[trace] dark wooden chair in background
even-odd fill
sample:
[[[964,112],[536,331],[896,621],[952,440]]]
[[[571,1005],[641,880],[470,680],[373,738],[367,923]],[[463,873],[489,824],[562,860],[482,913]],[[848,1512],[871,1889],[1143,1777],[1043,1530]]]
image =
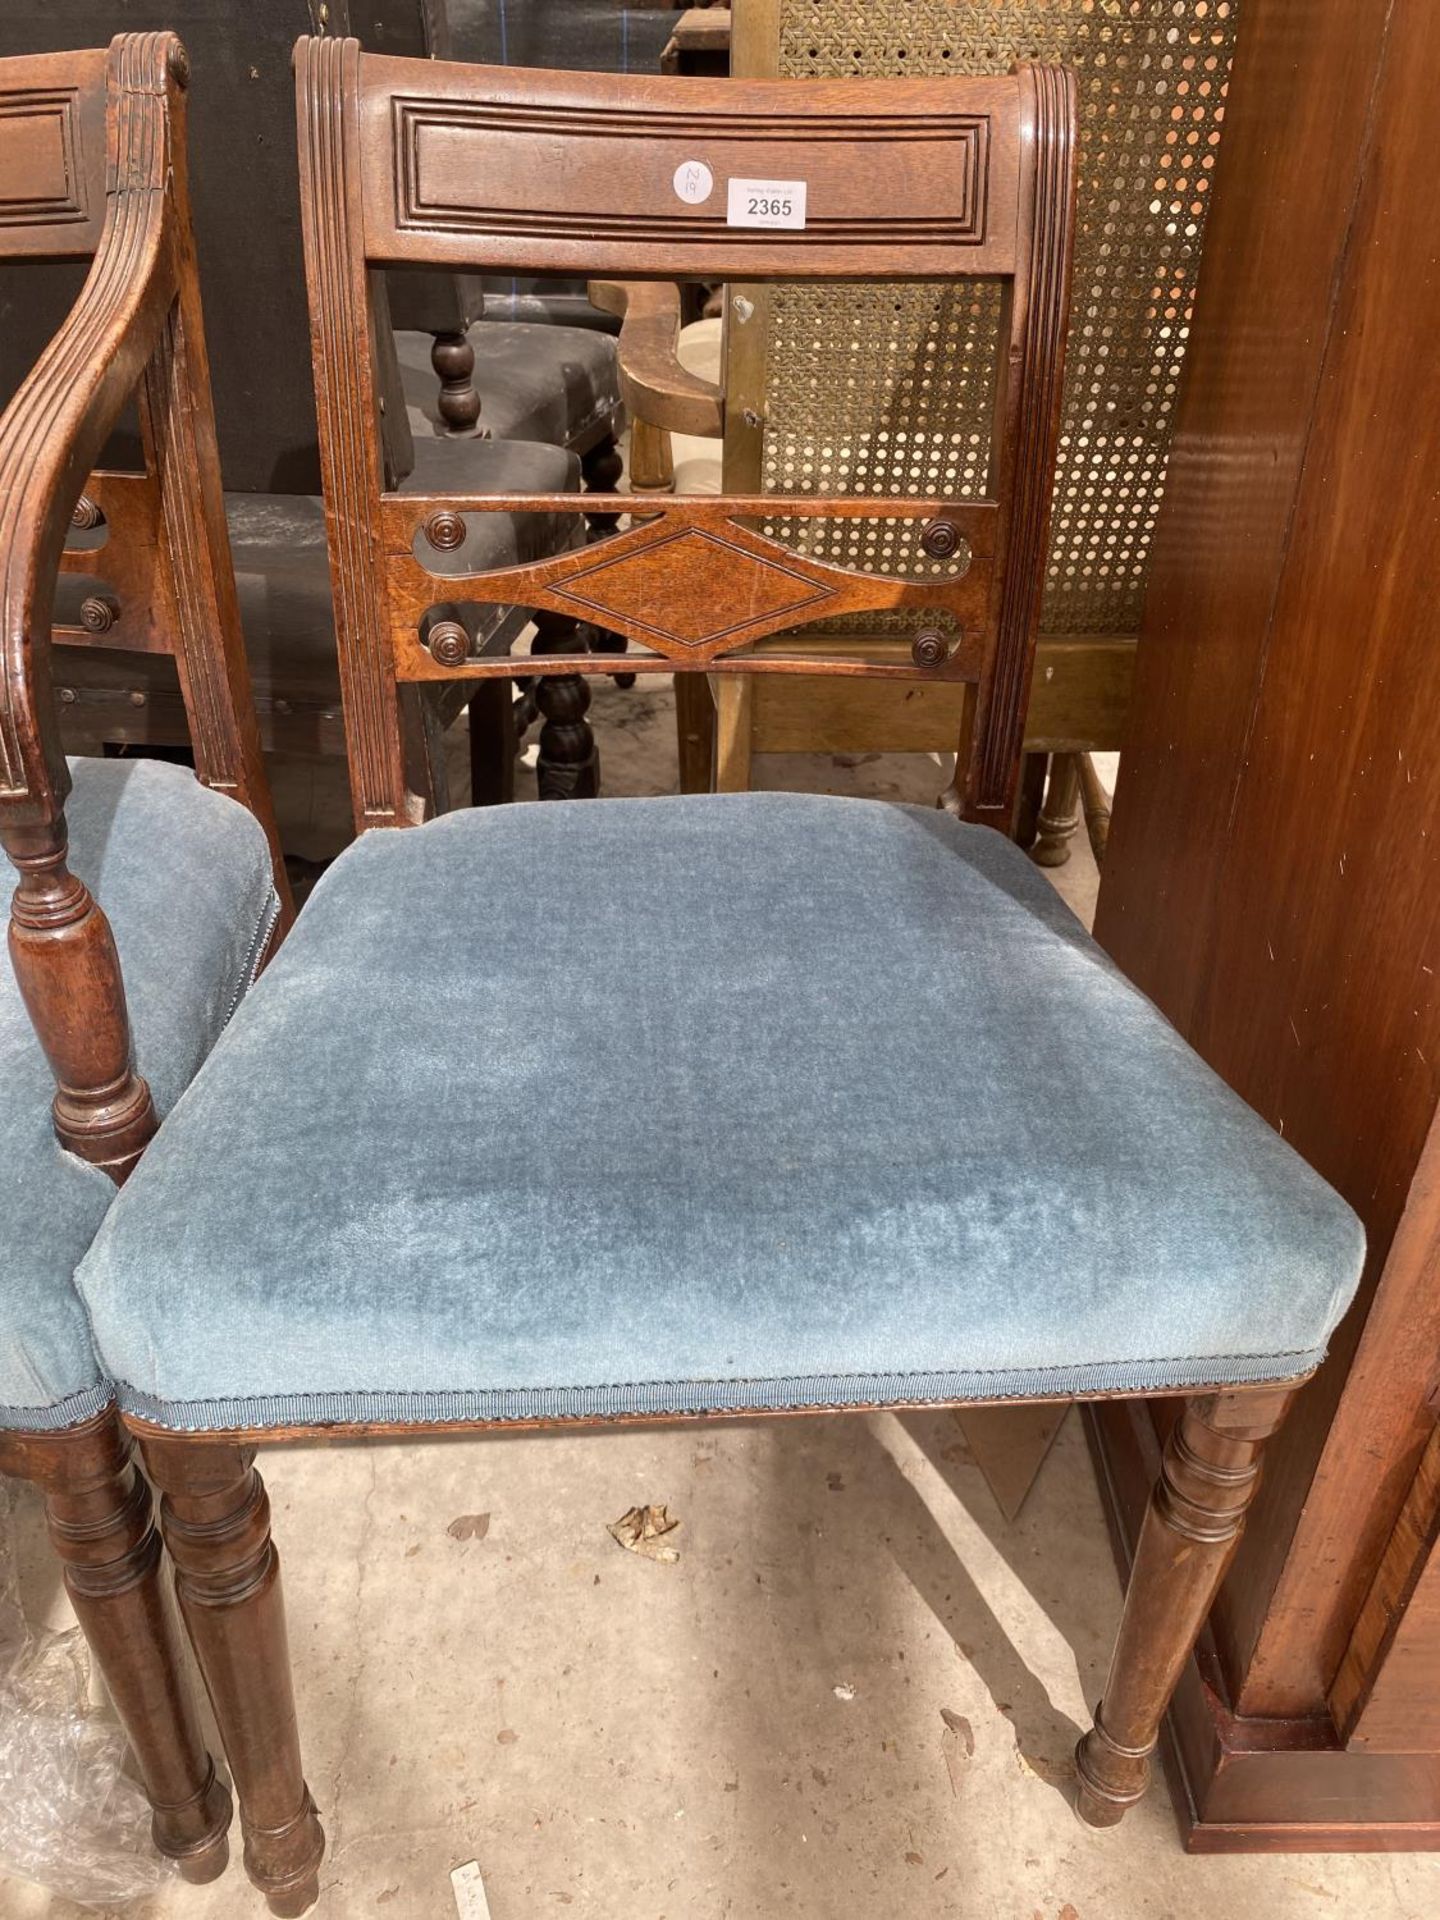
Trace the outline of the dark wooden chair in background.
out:
[[[180,1598],[236,1778],[251,1874],[281,1915],[315,1899],[323,1839],[301,1770],[275,1553],[253,1449],[272,1440],[1149,1393],[1185,1396],[1141,1539],[1111,1675],[1079,1761],[1083,1817],[1110,1825],[1142,1794],[1163,1710],[1240,1532],[1264,1446],[1351,1294],[1362,1255],[1355,1217],[1118,976],[1008,836],[1016,800],[1054,470],[1072,235],[1075,97],[1065,69],[1023,66],[1008,77],[793,85],[547,75],[369,57],[353,42],[306,40],[297,51],[302,200],[355,813],[363,832],[320,882],[288,944],[117,1202],[79,1278],[100,1347],[157,1482]],[[652,497],[631,528],[600,545],[461,579],[436,568],[435,547],[492,514],[584,514],[573,494],[409,496],[386,487],[371,320],[376,269],[416,261],[465,270],[790,281],[997,280],[1003,289],[994,456],[978,496],[844,493]],[[584,614],[628,635],[635,672],[925,678],[961,691],[956,813],[776,792],[460,812],[410,831],[421,812],[405,771],[404,689],[509,670],[425,622],[448,597]],[[910,661],[750,651],[805,612],[922,614]],[[728,179],[808,180],[806,228],[779,232],[723,219]],[[900,540],[914,564],[881,574],[805,551],[804,529],[819,516]],[[1083,1088],[1102,1149],[1073,1152],[1069,1119]],[[534,663],[540,674],[595,674],[607,664],[584,651]],[[710,170],[712,206],[676,194],[677,166]],[[617,1045],[610,1014],[620,980],[641,1011]]]
[[[70,1597],[136,1753],[158,1844],[191,1880],[210,1880],[226,1865],[230,1802],[200,1735],[165,1594],[150,1500],[91,1341],[73,1273],[115,1194],[244,995],[287,913],[285,882],[260,756],[227,544],[188,201],[185,135],[186,55],[171,34],[120,35],[108,49],[0,61],[0,255],[22,278],[62,259],[83,264],[79,297],[0,418],[0,840],[17,876],[0,992],[0,1468],[39,1487]],[[56,655],[79,659],[98,637],[172,666],[196,773],[156,761],[65,760],[60,737]],[[72,626],[55,617],[56,580],[96,566],[123,589],[123,606],[90,593]],[[137,471],[91,471],[126,402],[133,402],[141,458]]]

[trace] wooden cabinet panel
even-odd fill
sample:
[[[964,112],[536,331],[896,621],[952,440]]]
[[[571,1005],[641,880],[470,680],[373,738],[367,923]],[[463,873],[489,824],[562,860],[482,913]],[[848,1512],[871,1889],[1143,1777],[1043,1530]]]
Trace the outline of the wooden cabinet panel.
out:
[[[1372,1256],[1359,1303],[1274,1449],[1253,1523],[1212,1622],[1227,1706],[1244,1729],[1275,1728],[1265,1769],[1230,1770],[1223,1820],[1275,1826],[1321,1819],[1314,1780],[1344,1778],[1359,1827],[1387,1819],[1378,1752],[1433,1755],[1424,1767],[1388,1763],[1383,1779],[1408,1782],[1405,1820],[1433,1819],[1440,1676],[1418,1576],[1344,1763],[1316,1768],[1313,1753],[1339,1751],[1328,1698],[1434,1423],[1427,1405],[1436,1366],[1437,1151],[1429,1142],[1440,1090],[1440,681],[1440,437],[1424,429],[1440,406],[1440,365],[1428,348],[1440,325],[1440,269],[1434,244],[1433,102],[1440,90],[1440,41],[1427,0],[1251,0],[1245,12],[1170,482],[1160,527],[1096,932],[1228,1080],[1348,1196],[1367,1223]],[[1202,1828],[1223,1803],[1190,1780]],[[1269,1779],[1247,1816],[1240,1780]]]
[[[1351,1746],[1374,1751],[1440,1751],[1440,1428],[1432,1434],[1341,1663],[1330,1698],[1334,1719]]]

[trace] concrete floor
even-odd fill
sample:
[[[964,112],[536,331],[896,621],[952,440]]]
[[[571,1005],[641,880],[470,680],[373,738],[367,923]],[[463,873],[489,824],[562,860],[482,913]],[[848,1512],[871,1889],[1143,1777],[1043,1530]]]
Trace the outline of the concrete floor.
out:
[[[1117,1833],[1092,1835],[1069,1810],[1069,1752],[1099,1687],[1121,1599],[1077,1415],[1069,1416],[1018,1521],[1005,1522],[950,1415],[835,1418],[270,1453],[263,1459],[284,1566],[307,1773],[330,1837],[318,1919],[442,1920],[485,1913],[457,1903],[451,1871],[478,1862],[493,1920],[528,1920],[572,1910],[606,1920],[872,1920],[1232,1920],[1233,1915],[1426,1917],[1440,1911],[1437,1856],[1197,1859],[1182,1854],[1162,1785]],[[667,692],[601,686],[595,705],[610,792],[663,791],[673,786]],[[944,778],[930,762],[757,762],[763,781],[930,800]],[[129,1914],[215,1920],[264,1912],[237,1865],[210,1889],[173,1884]],[[680,1522],[673,1565],[626,1554],[605,1529],[632,1505],[663,1502]],[[37,1623],[65,1617],[29,1496],[18,1511],[23,1596]],[[305,811],[318,858],[338,803],[312,769],[293,769],[282,784],[287,811]],[[0,1878],[3,1920],[73,1920],[77,1906]],[[1096,882],[1083,837],[1062,888],[1086,911]]]

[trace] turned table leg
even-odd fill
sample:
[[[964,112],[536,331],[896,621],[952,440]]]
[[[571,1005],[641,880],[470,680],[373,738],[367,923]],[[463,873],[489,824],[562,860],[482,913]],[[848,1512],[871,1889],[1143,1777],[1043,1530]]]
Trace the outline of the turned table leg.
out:
[[[44,1495],[49,1536],[63,1564],[66,1590],[131,1744],[153,1812],[152,1831],[157,1849],[176,1861],[184,1878],[198,1884],[219,1877],[227,1863],[231,1802],[203,1742],[186,1678],[178,1633],[161,1580],[161,1543],[153,1523],[150,1489],[131,1461],[131,1444],[112,1410],[88,1422],[54,1433],[13,1436],[4,1460],[38,1485]]]
[[[325,1839],[303,1774],[292,1687],[278,1558],[271,1538],[266,1490],[253,1465],[253,1451],[220,1441],[194,1442],[147,1436],[143,1445],[147,1465],[162,1493],[162,1527],[176,1570],[176,1589],[230,1763],[239,1803],[247,1873],[278,1917],[299,1916],[318,1898],[318,1875]]]
[[[1077,1745],[1078,1813],[1091,1826],[1112,1826],[1144,1795],[1163,1717],[1237,1545],[1259,1478],[1264,1444],[1282,1422],[1294,1389],[1248,1388],[1189,1399],[1165,1446],[1161,1472],[1142,1526],[1109,1676],[1092,1728]]]
[[[1080,781],[1079,756],[1072,753],[1056,753],[1051,757],[1049,781],[1045,799],[1038,816],[1036,837],[1030,851],[1031,860],[1042,867],[1053,868],[1066,864],[1071,856],[1071,842],[1078,828],[1080,819]]]

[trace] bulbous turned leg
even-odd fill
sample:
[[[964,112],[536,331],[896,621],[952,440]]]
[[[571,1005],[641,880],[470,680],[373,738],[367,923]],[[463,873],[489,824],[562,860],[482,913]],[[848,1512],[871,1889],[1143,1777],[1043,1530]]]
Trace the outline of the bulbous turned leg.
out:
[[[112,1409],[92,1420],[57,1433],[25,1436],[21,1458],[5,1457],[43,1489],[49,1534],[64,1567],[66,1589],[134,1752],[153,1812],[152,1831],[157,1849],[174,1859],[186,1879],[198,1884],[217,1878],[227,1865],[231,1801],[201,1737],[182,1657],[180,1640],[161,1577],[161,1542],[153,1524],[150,1488],[131,1463],[131,1445]]]
[[[277,1555],[270,1534],[268,1501],[250,1451],[224,1442],[172,1440],[153,1435],[143,1442],[146,1464],[163,1493],[162,1526],[176,1570],[176,1590],[230,1763],[239,1802],[247,1873],[281,1920],[304,1913],[318,1896],[324,1837],[302,1770]]]
[[[468,434],[476,429],[483,404],[473,382],[475,359],[474,349],[464,331],[438,333],[433,338],[430,362],[441,383],[437,409],[451,434]]]
[[[592,729],[586,717],[592,697],[585,677],[578,674],[536,675],[533,694],[542,720],[537,771],[540,800],[594,798],[599,792],[599,756]],[[541,611],[534,616],[537,630],[531,651],[533,656],[575,652],[584,648],[574,621],[563,615]]]
[[[606,437],[582,456],[582,477],[586,492],[613,494],[624,472],[624,462],[613,437]],[[618,632],[592,626],[589,630],[591,652],[624,655],[628,645],[626,637]],[[585,516],[591,542],[602,540],[614,533],[620,515],[587,512]],[[619,688],[634,687],[634,674],[619,673],[612,677]],[[642,456],[642,479],[649,477]],[[669,490],[673,490],[673,470]],[[653,485],[647,490],[656,491]]]
[[[1138,1543],[1109,1677],[1092,1728],[1077,1745],[1077,1812],[1092,1827],[1114,1826],[1145,1793],[1162,1720],[1239,1540],[1259,1480],[1264,1443],[1282,1422],[1295,1389],[1249,1388],[1190,1399],[1171,1433]]]
[[[1051,757],[1048,789],[1038,817],[1036,836],[1029,855],[1038,866],[1054,868],[1067,864],[1071,856],[1071,842],[1078,828],[1080,819],[1080,781],[1078,755],[1059,752]]]
[[[135,1071],[129,1022],[118,955],[109,923],[82,880],[69,871],[67,834],[62,819],[39,825],[5,829],[2,842],[20,877],[11,904],[9,948],[16,981],[57,1083],[52,1110],[57,1134],[64,1147],[103,1169],[118,1185],[126,1179],[158,1124],[148,1085]]]

